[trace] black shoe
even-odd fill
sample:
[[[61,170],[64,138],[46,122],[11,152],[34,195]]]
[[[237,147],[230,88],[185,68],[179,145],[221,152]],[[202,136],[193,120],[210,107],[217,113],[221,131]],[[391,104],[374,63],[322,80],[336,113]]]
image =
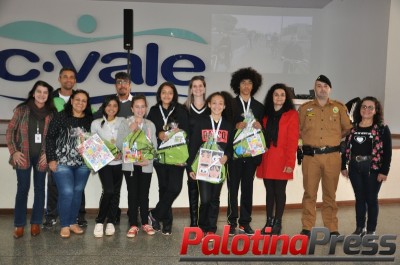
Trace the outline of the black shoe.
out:
[[[232,225],[230,225],[229,234],[229,236],[234,236],[236,233],[236,226]]]
[[[161,229],[161,227],[159,221],[154,218],[151,212],[152,211],[149,211],[148,220],[149,225],[151,225],[155,231],[160,231]]]
[[[362,237],[364,236],[366,232],[364,227],[357,227],[356,230],[351,234],[353,235],[357,235]]]
[[[375,231],[368,231],[368,229],[365,235],[376,235]],[[376,240],[374,239],[369,239],[368,242],[376,242]]]
[[[303,229],[302,229],[300,233],[302,235],[307,235],[305,236],[310,237],[311,232],[309,231],[311,230]]]
[[[274,222],[274,217],[268,217],[266,223],[262,229],[261,228],[261,233],[262,235],[266,235],[271,234],[272,229]],[[269,227],[271,228],[270,232],[267,233],[265,230],[268,226]]]
[[[272,229],[271,234],[276,235],[280,235],[281,233],[282,227],[282,223],[281,219],[275,219],[274,222]]]
[[[49,219],[47,220],[43,223],[42,228],[49,229],[53,228],[56,224],[57,223],[56,219]]]
[[[78,216],[77,220],[77,224],[81,227],[87,227],[88,224],[87,220],[86,220],[84,215],[79,215],[81,216]]]
[[[244,234],[250,235],[254,235],[254,230],[251,228],[249,224],[246,225],[240,226],[239,227],[239,233]]]
[[[335,236],[339,237],[340,235],[341,234],[337,231],[332,231],[334,232],[330,232],[330,236],[333,237],[331,236]]]
[[[172,233],[172,227],[169,225],[163,225],[162,232],[163,235],[171,235]],[[154,230],[154,227],[153,228]]]

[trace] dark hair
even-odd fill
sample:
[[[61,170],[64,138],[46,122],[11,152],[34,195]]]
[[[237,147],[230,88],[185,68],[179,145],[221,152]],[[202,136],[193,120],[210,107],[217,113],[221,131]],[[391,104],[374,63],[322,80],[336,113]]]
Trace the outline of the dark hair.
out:
[[[206,82],[204,76],[200,75],[196,76],[193,76],[190,81],[189,84],[188,91],[188,95],[187,99],[184,104],[187,108],[189,110],[190,110],[190,106],[193,102],[194,99],[193,94],[191,91],[193,84],[194,81],[199,80],[202,82],[204,87],[206,88]],[[203,100],[206,101],[205,94],[203,96]]]
[[[217,96],[221,96],[224,100],[225,109],[223,110],[222,115],[228,122],[232,123],[233,121],[234,116],[233,107],[233,100],[234,100],[231,94],[225,91],[220,91],[222,92],[215,92],[208,96],[206,102],[207,107],[209,108],[208,105],[211,101],[213,97]]]
[[[65,105],[64,110],[67,115],[67,116],[71,117],[73,116],[73,112],[71,100],[74,99],[77,94],[85,94],[87,97],[87,105],[84,111],[86,117],[87,116],[93,116],[91,109],[90,99],[89,94],[88,92],[82,89],[78,89],[73,92],[68,101]]]
[[[171,87],[173,91],[174,95],[172,100],[171,103],[172,106],[176,105],[176,104],[178,101],[178,93],[176,88],[174,84],[170,82],[166,81],[167,82],[163,82],[159,87],[156,94],[156,99],[158,104],[162,104],[161,99],[161,92],[164,87],[167,86]]]
[[[77,72],[74,67],[67,66],[67,67],[60,68],[62,69],[59,71],[59,76],[61,76],[64,71],[72,71],[74,73],[75,79],[77,76]]]
[[[374,102],[375,108],[375,112],[376,112],[373,117],[373,124],[377,124],[380,125],[384,123],[383,110],[381,103],[374,97],[370,96],[366,96],[362,100],[358,102],[354,110],[353,115],[353,120],[354,124],[358,124],[362,121],[361,112],[360,114],[362,104],[366,101],[370,101]]]
[[[290,94],[288,88],[285,84],[281,83],[277,83],[273,85],[272,85],[270,89],[268,91],[264,101],[265,110],[265,114],[266,116],[270,116],[274,113],[275,109],[274,110],[273,96],[274,92],[278,89],[280,89],[284,90],[286,98],[284,103],[282,107],[282,111],[285,112],[296,108],[295,107],[293,103],[291,92]]]
[[[38,80],[33,86],[31,90],[28,93],[28,97],[21,103],[17,105],[17,107],[28,104],[28,102],[34,100],[34,94],[38,86],[42,86],[47,88],[48,92],[48,97],[46,102],[45,103],[45,108],[46,108],[50,111],[56,111],[56,109],[54,105],[52,92],[54,90],[52,86],[46,82],[41,80]]]
[[[115,83],[117,79],[130,80],[130,79],[129,75],[125,72],[117,72],[115,75]]]
[[[132,97],[131,104],[131,109],[133,106],[135,101],[140,100],[144,100],[145,102],[146,107],[148,106],[146,96],[143,94],[136,94],[136,95]]]
[[[111,101],[116,101],[118,106],[118,110],[116,114],[117,115],[119,113],[120,109],[120,103],[119,98],[115,95],[111,95],[106,97],[105,98],[100,108],[101,109],[103,110],[103,116],[105,116],[107,120],[108,118],[108,116],[105,110],[108,105]],[[102,128],[105,122],[105,121],[103,118],[103,121],[101,122],[101,126]]]
[[[251,96],[252,96],[257,92],[259,88],[262,84],[262,77],[257,71],[250,67],[246,68],[243,68],[238,70],[232,74],[230,85],[236,95],[240,95],[240,85],[241,81],[247,79],[251,80],[253,84],[253,88],[251,92]]]

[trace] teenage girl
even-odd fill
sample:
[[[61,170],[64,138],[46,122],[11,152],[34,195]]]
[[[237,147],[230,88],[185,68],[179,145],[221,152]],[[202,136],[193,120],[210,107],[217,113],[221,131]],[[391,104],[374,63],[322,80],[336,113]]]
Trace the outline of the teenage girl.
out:
[[[185,103],[185,107],[187,108],[189,115],[189,140],[193,129],[198,121],[201,117],[207,117],[210,115],[210,111],[206,104],[206,84],[205,80],[203,76],[194,76],[190,81],[189,86],[188,97]],[[188,177],[187,185],[188,187],[188,192],[190,215],[190,227],[197,227],[198,217],[198,208],[199,194],[198,190],[197,181],[192,179],[193,178]]]
[[[102,186],[102,193],[99,205],[99,211],[96,220],[96,224],[94,230],[94,237],[103,237],[104,232],[103,229],[103,225],[107,218],[107,223],[105,231],[106,235],[110,236],[115,233],[115,226],[114,228],[115,217],[118,210],[119,195],[122,182],[122,161],[120,156],[104,167],[100,169],[98,173]],[[92,135],[96,133],[103,139],[115,145],[117,137],[119,127],[124,118],[115,116],[119,113],[119,100],[117,96],[113,95],[106,98],[101,107],[104,110],[103,117],[93,121],[91,125],[91,129]]]
[[[148,222],[149,198],[149,192],[153,170],[153,160],[144,160],[143,162],[132,164],[134,163],[123,163],[122,169],[126,182],[128,194],[128,213],[130,228],[127,233],[127,237],[132,238],[136,236],[139,230],[138,219],[138,211],[140,207],[141,229],[149,235],[154,235],[155,233],[153,228]],[[132,132],[141,129],[151,141],[154,147],[157,147],[156,131],[153,122],[145,118],[147,111],[147,102],[144,95],[137,95],[132,98],[131,107],[133,116],[123,121],[118,132],[117,145],[121,150],[125,138]]]
[[[149,212],[149,218],[154,229],[157,231],[161,230],[160,222],[163,222],[162,233],[165,235],[171,235],[173,218],[172,213],[172,204],[181,192],[183,179],[184,165],[171,165],[155,163],[154,166],[157,173],[159,188],[159,201],[154,209]],[[178,103],[178,94],[175,85],[169,82],[164,82],[159,87],[157,93],[157,104],[151,108],[148,115],[148,119],[154,123],[156,128],[156,134],[158,142],[158,146],[164,141],[168,139],[166,132],[169,128],[169,124],[173,122],[177,123],[179,128],[187,133],[189,128],[189,122],[187,110],[182,105]]]
[[[210,137],[214,137],[224,154],[220,159],[220,163],[224,165],[232,155],[233,128],[230,121],[231,119],[224,114],[229,112],[224,110],[230,107],[230,101],[228,93],[220,92],[215,92],[208,97],[207,104],[211,111],[211,115],[208,117],[204,117],[198,120],[192,132],[190,139],[188,166],[189,175],[192,179],[196,179],[196,175],[189,166],[193,163],[198,151],[203,143],[208,141]],[[198,182],[200,198],[200,202],[198,226],[200,227],[205,234],[215,233],[217,229],[217,221],[219,212],[220,198],[220,194],[223,183],[216,184],[200,180]]]

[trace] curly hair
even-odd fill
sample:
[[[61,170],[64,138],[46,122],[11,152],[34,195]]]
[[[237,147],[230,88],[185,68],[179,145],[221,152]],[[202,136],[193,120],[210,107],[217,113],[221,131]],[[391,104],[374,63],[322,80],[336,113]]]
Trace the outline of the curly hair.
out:
[[[215,92],[208,96],[206,103],[207,107],[209,108],[208,106],[211,101],[213,97],[217,96],[221,96],[224,100],[225,109],[223,110],[222,115],[229,123],[232,123],[233,121],[234,116],[233,107],[234,100],[230,93],[229,93],[225,91],[220,91],[222,92]]]
[[[377,124],[380,125],[384,123],[383,110],[381,103],[374,97],[370,96],[366,96],[362,100],[358,102],[354,110],[353,115],[353,121],[356,125],[360,123],[362,119],[361,114],[361,108],[362,104],[366,101],[370,101],[374,102],[375,108],[375,113],[373,117],[373,124]]]
[[[257,71],[250,67],[246,68],[242,68],[233,73],[231,79],[230,86],[233,90],[236,95],[240,95],[240,85],[241,81],[247,79],[251,80],[253,84],[253,88],[251,92],[251,96],[253,96],[258,90],[262,84],[262,77]]]
[[[270,89],[268,91],[264,101],[264,105],[266,109],[265,111],[265,115],[267,116],[271,116],[275,110],[274,109],[273,96],[274,92],[278,89],[281,89],[285,91],[285,96],[286,98],[284,103],[281,109],[285,112],[292,109],[295,109],[292,98],[291,94],[288,92],[288,88],[285,84],[281,83],[277,83],[273,85],[272,85]]]

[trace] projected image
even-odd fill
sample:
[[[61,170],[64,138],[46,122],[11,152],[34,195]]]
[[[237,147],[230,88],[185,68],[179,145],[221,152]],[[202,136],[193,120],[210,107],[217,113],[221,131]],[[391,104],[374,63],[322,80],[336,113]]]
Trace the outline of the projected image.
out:
[[[310,63],[310,56],[312,33],[312,17],[270,16],[233,15],[225,14],[215,14],[212,16],[211,59],[211,67],[214,72],[231,72],[243,67],[251,66],[263,73],[304,74],[309,73]]]

